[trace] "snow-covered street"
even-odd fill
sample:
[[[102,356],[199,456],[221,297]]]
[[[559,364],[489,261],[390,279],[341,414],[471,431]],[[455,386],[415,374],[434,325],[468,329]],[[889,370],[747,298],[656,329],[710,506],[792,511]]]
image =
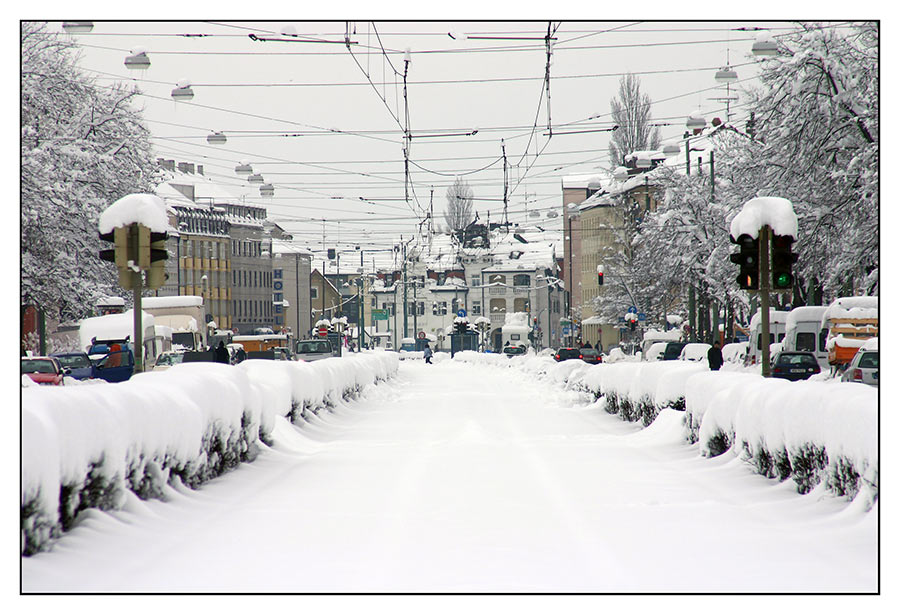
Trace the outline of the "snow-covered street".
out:
[[[573,394],[519,372],[446,360],[432,365],[404,360],[396,378],[369,390],[367,398],[342,405],[298,428],[277,416],[274,448],[196,491],[169,489],[168,502],[139,500],[131,492],[124,511],[85,510],[79,524],[45,552],[21,559],[24,592],[865,592],[877,591],[878,507],[869,512],[819,488],[802,497],[792,484],[762,478],[731,453],[707,460],[682,439],[681,414],[667,408],[648,429],[623,421]]]

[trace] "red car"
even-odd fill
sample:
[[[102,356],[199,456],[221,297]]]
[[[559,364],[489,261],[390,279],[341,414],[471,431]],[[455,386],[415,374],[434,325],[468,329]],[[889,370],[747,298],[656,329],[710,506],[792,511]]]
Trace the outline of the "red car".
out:
[[[50,357],[21,357],[21,374],[27,375],[36,383],[42,385],[63,385],[63,377],[68,371],[61,366],[57,359]]]

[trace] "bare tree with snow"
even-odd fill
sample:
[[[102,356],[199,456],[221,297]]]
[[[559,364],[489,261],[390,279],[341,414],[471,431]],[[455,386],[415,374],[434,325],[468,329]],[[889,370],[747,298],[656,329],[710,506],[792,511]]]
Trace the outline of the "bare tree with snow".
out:
[[[660,140],[660,132],[658,127],[651,126],[651,111],[652,101],[648,95],[641,91],[640,78],[630,73],[620,77],[618,97],[610,100],[611,120],[617,128],[611,134],[608,151],[610,168],[613,169],[623,164],[623,158],[634,151],[654,150],[658,147]]]
[[[448,189],[446,194],[447,202],[447,208],[444,216],[448,226],[451,231],[456,232],[463,230],[473,221],[475,216],[473,200],[474,194],[468,183],[460,177],[457,177],[454,182]]]

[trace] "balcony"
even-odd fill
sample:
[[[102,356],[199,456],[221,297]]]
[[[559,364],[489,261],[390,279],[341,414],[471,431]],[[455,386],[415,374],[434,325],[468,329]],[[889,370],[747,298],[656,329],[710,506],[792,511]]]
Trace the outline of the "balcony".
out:
[[[501,326],[505,323],[505,312],[498,314],[491,314],[490,319],[492,327]]]
[[[491,287],[489,290],[489,294],[492,295],[505,295],[507,291],[508,290],[504,287]]]

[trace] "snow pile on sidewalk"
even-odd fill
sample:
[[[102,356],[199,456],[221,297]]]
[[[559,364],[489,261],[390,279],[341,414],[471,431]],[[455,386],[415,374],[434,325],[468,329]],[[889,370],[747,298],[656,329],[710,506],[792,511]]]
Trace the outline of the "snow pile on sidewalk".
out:
[[[531,354],[519,357],[464,352],[456,354],[456,360],[516,369],[589,394],[609,413],[648,426],[665,409],[683,410],[684,437],[705,456],[716,456],[730,450],[747,462],[759,473],[770,478],[793,479],[800,493],[807,493],[821,483],[828,491],[852,499],[863,492],[867,509],[878,497],[878,390],[861,384],[831,380],[796,382],[766,378],[744,371],[710,371],[704,365],[686,361],[637,362],[591,365],[573,359],[561,362]]]
[[[161,498],[167,481],[195,487],[243,462],[254,460],[261,442],[271,445],[276,413],[291,419],[335,405],[338,401],[358,396],[365,388],[396,375],[399,364],[396,354],[372,352],[308,363],[287,361],[248,360],[236,366],[213,363],[182,363],[162,372],[141,373],[124,383],[74,387],[28,387],[22,389],[22,491],[21,495],[22,553],[31,554],[45,548],[51,539],[70,527],[77,513],[86,508],[119,509],[125,502],[127,489],[144,498]]]

